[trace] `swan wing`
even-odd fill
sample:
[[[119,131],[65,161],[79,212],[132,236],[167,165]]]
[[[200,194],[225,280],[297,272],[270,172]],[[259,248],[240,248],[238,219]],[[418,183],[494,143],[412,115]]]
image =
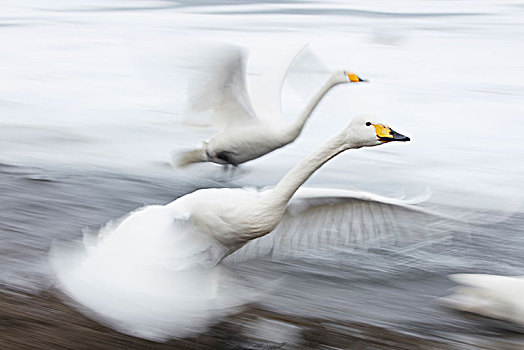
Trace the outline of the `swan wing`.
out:
[[[261,52],[260,55],[256,54],[252,56],[261,57],[266,61],[258,68],[264,70],[254,74],[250,79],[249,89],[252,102],[258,116],[262,117],[266,120],[278,121],[282,113],[282,92],[284,83],[292,68],[307,49],[307,44],[302,44],[290,48],[288,44],[284,47],[277,48],[273,42],[270,48],[263,48],[265,51],[270,50],[272,53],[270,62],[268,62],[267,52]]]
[[[219,126],[229,127],[257,120],[246,89],[245,70],[245,54],[241,48],[231,45],[225,45],[218,48],[213,51],[213,62],[209,63],[207,69],[200,69],[200,72],[188,81],[188,96],[186,108],[186,115],[197,115],[208,110],[212,112],[212,121]]]
[[[306,105],[318,91],[318,90],[326,81],[333,72],[333,71],[314,51],[311,47],[304,47],[299,53],[293,62],[286,77],[286,84],[290,87],[294,97],[295,104],[302,105]]]
[[[443,223],[449,219],[415,205],[426,200],[429,196],[426,192],[423,195],[408,199],[389,198],[370,193],[344,190],[313,188],[300,188],[290,201],[281,221],[271,233],[248,243],[228,258],[234,262],[268,255],[275,259],[298,256],[310,250],[329,249],[343,249],[366,248],[381,243],[399,244],[403,242],[428,244],[448,237],[449,231]]]

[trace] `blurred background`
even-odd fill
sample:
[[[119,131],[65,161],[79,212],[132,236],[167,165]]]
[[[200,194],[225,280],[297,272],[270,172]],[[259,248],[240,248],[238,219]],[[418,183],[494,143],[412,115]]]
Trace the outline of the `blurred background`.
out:
[[[524,127],[524,5],[518,1],[233,1],[162,1],[85,0],[7,1],[0,3],[0,267],[0,339],[7,348],[136,348],[263,349],[295,348],[518,349],[524,345],[524,336],[511,326],[453,312],[436,302],[455,284],[446,278],[451,273],[487,273],[511,276],[523,274],[524,235],[521,202],[524,177],[522,131]],[[259,300],[193,338],[157,343],[122,334],[92,321],[63,299],[48,265],[48,253],[52,242],[78,240],[86,230],[96,231],[105,223],[146,204],[164,204],[202,187],[273,186],[295,163],[344,128],[353,116],[364,113],[373,115],[396,130],[411,137],[412,143],[347,152],[324,166],[307,184],[364,191],[393,196],[431,192],[427,207],[471,216],[469,228],[452,233],[447,239],[400,248],[379,246],[350,252],[321,252],[283,262],[262,258],[229,267],[237,274],[256,280],[261,285],[280,277],[280,283]],[[242,166],[241,176],[227,177],[219,165],[206,163],[180,170],[171,167],[172,153],[198,145],[217,130],[185,124],[186,87],[191,76],[214,64],[212,51],[201,52],[219,41],[246,47],[248,89],[255,96],[265,74],[281,61],[287,50],[308,44],[308,50],[330,70],[348,69],[371,81],[367,84],[334,88],[321,103],[297,142]],[[292,122],[321,79],[297,68],[295,77],[284,84],[282,104],[285,118]]]

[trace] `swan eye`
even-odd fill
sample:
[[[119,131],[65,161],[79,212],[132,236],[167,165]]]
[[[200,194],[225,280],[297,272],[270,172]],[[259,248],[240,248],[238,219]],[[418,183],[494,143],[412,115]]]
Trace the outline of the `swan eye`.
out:
[[[366,126],[370,126],[372,124],[370,122],[366,122]]]

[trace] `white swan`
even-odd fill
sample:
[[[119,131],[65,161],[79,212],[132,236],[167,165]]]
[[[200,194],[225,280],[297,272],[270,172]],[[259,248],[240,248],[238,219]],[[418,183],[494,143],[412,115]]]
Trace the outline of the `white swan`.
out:
[[[319,168],[326,162],[340,153],[349,149],[381,145],[393,141],[409,141],[409,138],[397,133],[390,128],[382,124],[375,124],[369,117],[361,116],[356,118],[340,134],[311,155],[307,157],[290,170],[285,176],[273,189],[260,192],[255,190],[237,189],[209,189],[199,190],[180,198],[160,209],[170,212],[171,223],[177,226],[181,232],[191,231],[195,236],[210,238],[217,242],[210,246],[214,249],[203,251],[205,258],[198,261],[207,261],[213,265],[242,246],[249,241],[265,235],[272,231],[280,221],[291,198],[301,185]],[[121,223],[127,225],[132,216]]]
[[[477,314],[488,317],[511,322],[524,326],[524,276],[516,277],[482,274],[457,274],[449,276],[452,280],[462,285],[456,288],[454,294],[440,299],[441,302],[450,307],[459,310]]]
[[[278,88],[265,87],[277,91],[269,91],[270,95],[278,97],[278,101],[267,101],[262,112],[255,113],[246,89],[244,57],[240,48],[231,48],[225,53],[224,64],[216,69],[214,73],[199,80],[205,81],[205,86],[192,89],[196,91],[190,99],[190,109],[200,111],[213,109],[214,119],[221,121],[224,126],[223,130],[212,136],[208,141],[204,141],[200,149],[185,152],[180,155],[177,166],[181,167],[198,162],[212,162],[225,165],[230,164],[236,166],[247,161],[255,159],[293,142],[300,134],[312,112],[329,90],[339,84],[365,81],[353,73],[342,71],[334,72],[314,96],[295,122],[291,124],[271,123],[271,116],[274,120],[275,115],[266,114],[281,114],[280,94],[285,74],[283,74]]]
[[[110,223],[100,232],[97,242],[85,240],[86,254],[79,254],[69,249],[53,249],[51,256],[52,265],[63,290],[72,298],[86,307],[90,316],[121,331],[142,337],[157,340],[190,335],[201,331],[219,316],[230,311],[232,306],[251,301],[250,293],[231,280],[221,261],[228,256],[241,258],[258,253],[267,254],[271,250],[274,254],[285,255],[289,246],[300,250],[317,247],[366,245],[367,240],[406,233],[420,236],[429,226],[426,219],[430,216],[403,200],[385,198],[370,194],[333,190],[298,189],[318,168],[341,152],[352,149],[379,145],[394,141],[409,141],[408,137],[399,134],[367,117],[357,117],[337,136],[295,166],[274,188],[261,191],[253,189],[201,189],[186,195],[166,205],[153,205],[138,209],[117,223]],[[271,240],[261,241],[264,246],[245,244],[249,242],[255,243],[267,237]]]

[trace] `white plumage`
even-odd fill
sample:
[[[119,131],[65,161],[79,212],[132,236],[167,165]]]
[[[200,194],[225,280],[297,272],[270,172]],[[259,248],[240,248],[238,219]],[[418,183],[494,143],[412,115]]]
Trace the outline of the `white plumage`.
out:
[[[202,189],[184,196],[166,205],[153,205],[136,210],[118,222],[109,224],[100,234],[97,242],[88,245],[86,255],[69,255],[67,250],[55,249],[52,255],[53,266],[65,292],[89,309],[92,316],[120,330],[150,339],[164,339],[171,336],[184,336],[200,331],[218,316],[228,312],[232,306],[248,301],[252,293],[246,292],[231,280],[220,262],[227,257],[245,259],[258,254],[291,255],[296,251],[333,246],[352,247],[393,235],[427,232],[431,215],[411,205],[409,201],[390,199],[366,193],[320,189],[298,189],[319,168],[330,159],[348,149],[379,145],[392,141],[405,141],[409,139],[380,124],[373,125],[368,117],[357,117],[337,136],[299,163],[273,188],[260,191],[253,189]],[[406,211],[417,215],[408,217],[401,216]],[[254,244],[238,252],[248,241]],[[413,217],[420,225],[412,223]]]
[[[189,87],[188,110],[192,112],[212,111],[212,120],[224,128],[202,144],[201,148],[183,153],[178,159],[178,166],[184,166],[198,162],[210,162],[237,165],[262,156],[294,141],[300,134],[311,114],[320,101],[330,89],[339,84],[363,81],[355,74],[342,71],[333,73],[325,83],[313,97],[295,122],[290,124],[283,123],[280,117],[281,111],[280,94],[287,71],[283,70],[280,79],[275,79],[277,83],[264,86],[269,97],[263,104],[259,104],[258,111],[254,109],[247,91],[246,84],[244,55],[241,49],[236,47],[228,47],[219,51],[215,54],[217,63],[213,66],[213,71],[202,74],[190,81]]]
[[[456,287],[452,295],[440,299],[445,305],[459,310],[473,313],[488,317],[511,322],[524,326],[524,276],[519,276],[515,277],[483,274],[456,274],[449,277],[462,286]]]

